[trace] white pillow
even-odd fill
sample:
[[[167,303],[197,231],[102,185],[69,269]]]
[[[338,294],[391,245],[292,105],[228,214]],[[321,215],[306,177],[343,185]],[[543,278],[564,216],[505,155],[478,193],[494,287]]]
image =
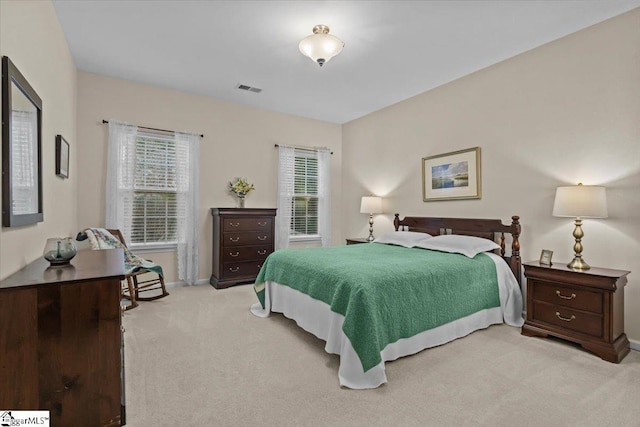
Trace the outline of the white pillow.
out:
[[[418,243],[424,240],[432,237],[430,234],[426,233],[406,231],[396,231],[380,236],[373,241],[376,243],[380,243],[396,245],[402,246],[410,248],[415,246]]]
[[[501,248],[498,244],[490,240],[471,236],[457,235],[440,235],[416,244],[416,247],[444,252],[461,254],[471,258],[475,257],[478,253],[490,251]]]

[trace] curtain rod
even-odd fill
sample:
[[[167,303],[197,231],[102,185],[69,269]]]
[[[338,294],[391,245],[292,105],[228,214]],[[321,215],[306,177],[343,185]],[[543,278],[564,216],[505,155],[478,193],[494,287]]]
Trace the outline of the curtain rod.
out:
[[[139,128],[150,130],[158,131],[163,132],[175,133],[176,131],[169,130],[156,128],[141,126],[136,126]],[[108,124],[109,122],[108,120],[104,120],[103,118],[102,123],[104,124]],[[202,134],[198,135],[202,138],[204,138],[204,135]]]
[[[284,147],[294,148],[298,150],[305,151],[313,152],[317,152],[318,151],[317,147],[316,149],[312,148],[299,146],[291,145],[282,145]],[[274,147],[277,148],[280,146],[279,144],[274,144]],[[333,155],[333,151],[330,151],[330,154]],[[328,148],[326,147],[319,147],[322,148]]]

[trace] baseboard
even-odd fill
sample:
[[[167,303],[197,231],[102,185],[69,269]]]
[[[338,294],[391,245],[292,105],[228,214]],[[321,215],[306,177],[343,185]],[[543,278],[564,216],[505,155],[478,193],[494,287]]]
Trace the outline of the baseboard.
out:
[[[629,340],[630,342],[630,347],[631,349],[636,351],[640,351],[640,342],[638,341],[633,340]]]

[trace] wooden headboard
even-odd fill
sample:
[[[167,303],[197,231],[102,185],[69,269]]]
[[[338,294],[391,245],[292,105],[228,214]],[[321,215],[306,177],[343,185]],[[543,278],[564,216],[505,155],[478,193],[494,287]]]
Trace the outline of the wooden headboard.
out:
[[[505,259],[517,280],[521,284],[521,269],[520,246],[519,238],[521,231],[519,216],[512,216],[512,224],[504,225],[500,219],[438,218],[432,217],[405,217],[401,221],[397,212],[394,219],[395,230],[407,230],[427,233],[433,236],[447,234],[453,234],[466,235],[484,238],[497,242],[501,248],[495,251]],[[511,253],[509,256],[505,256],[505,233],[512,235]]]

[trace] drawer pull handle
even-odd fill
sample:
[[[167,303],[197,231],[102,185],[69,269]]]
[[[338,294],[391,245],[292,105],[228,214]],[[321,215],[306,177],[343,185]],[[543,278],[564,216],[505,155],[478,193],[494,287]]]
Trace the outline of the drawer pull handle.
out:
[[[263,241],[267,239],[267,236],[257,236],[258,240]]]
[[[232,257],[236,257],[239,256],[240,253],[238,252],[234,253],[236,254],[232,253],[230,253],[228,254]]]
[[[228,224],[232,227],[237,227],[241,224],[238,222],[236,223],[230,223]]]
[[[267,225],[267,224],[266,220],[265,222],[258,222],[258,225],[263,227]]]
[[[240,239],[239,237],[235,238],[231,237],[230,238],[229,237],[230,241],[234,242],[238,242]]]
[[[256,252],[260,255],[263,255],[267,253],[267,250],[259,250]]]
[[[576,318],[575,315],[571,315],[571,317],[569,318],[562,317],[559,312],[555,312],[556,316],[557,317],[561,320],[568,322],[570,322]]]
[[[239,271],[240,267],[232,267],[234,268],[230,268],[228,269],[232,272],[236,272]]]
[[[262,266],[263,265],[259,264],[256,266],[260,269]]]
[[[562,295],[560,291],[558,290],[557,289],[556,294],[557,296],[563,299],[567,300],[571,300],[575,298],[576,298],[576,294],[573,293],[569,296]]]

